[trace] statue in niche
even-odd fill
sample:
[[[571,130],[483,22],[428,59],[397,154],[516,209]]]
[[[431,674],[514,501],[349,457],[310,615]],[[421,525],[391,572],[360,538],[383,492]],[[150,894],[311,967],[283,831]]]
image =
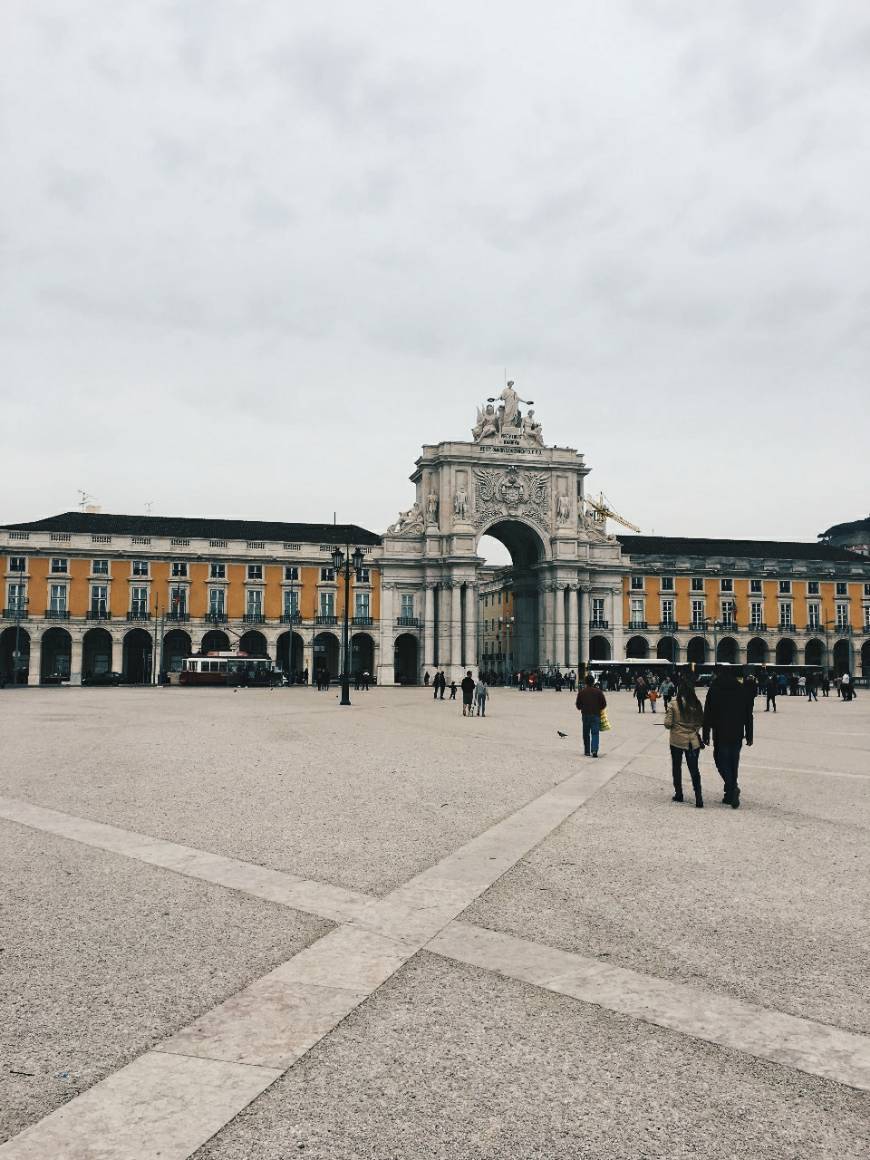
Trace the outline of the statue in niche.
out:
[[[439,501],[437,493],[430,491],[427,497],[426,505],[427,519],[430,524],[437,523]]]
[[[467,520],[468,510],[468,496],[464,486],[460,486],[454,494],[454,515],[456,520],[464,522]]]
[[[566,524],[570,519],[570,503],[567,495],[560,494],[557,498],[557,507],[556,514],[557,522],[561,524]]]

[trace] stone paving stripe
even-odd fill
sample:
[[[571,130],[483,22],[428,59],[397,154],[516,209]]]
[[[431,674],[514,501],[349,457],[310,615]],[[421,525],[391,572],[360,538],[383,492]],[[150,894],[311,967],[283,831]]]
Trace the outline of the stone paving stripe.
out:
[[[769,771],[787,773],[805,774],[863,780],[870,780],[870,774],[832,770],[792,767],[787,767],[751,761],[747,761],[745,755],[741,758],[740,767],[740,772]],[[634,772],[640,772],[637,768],[637,763],[646,760],[655,760],[652,755],[643,754],[628,764]],[[656,762],[656,769],[670,777],[669,755],[666,770],[664,760]],[[711,772],[715,772],[714,766]]]
[[[346,922],[362,914],[372,899],[365,894],[204,851],[13,799],[0,796],[0,817],[90,846],[163,868],[182,875],[202,880],[337,922]]]
[[[682,984],[648,976],[590,958],[456,921],[426,945],[428,951],[697,1038],[863,1090],[870,1091],[870,1037],[774,1011]]]
[[[152,1052],[147,1053],[0,1146],[1,1160],[184,1160],[279,1077],[281,1071]]]

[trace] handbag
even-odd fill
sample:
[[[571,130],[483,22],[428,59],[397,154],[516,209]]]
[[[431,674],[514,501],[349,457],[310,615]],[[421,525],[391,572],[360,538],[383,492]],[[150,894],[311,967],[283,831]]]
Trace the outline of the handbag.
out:
[[[607,731],[611,729],[611,725],[607,713],[606,708],[600,712],[600,722],[599,727],[601,731]]]

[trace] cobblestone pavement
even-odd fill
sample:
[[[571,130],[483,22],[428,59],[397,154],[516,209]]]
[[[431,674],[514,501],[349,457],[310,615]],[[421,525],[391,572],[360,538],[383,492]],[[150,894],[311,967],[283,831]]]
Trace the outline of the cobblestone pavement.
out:
[[[583,758],[571,694],[494,691],[486,719],[463,719],[457,703],[434,702],[428,690],[372,690],[347,709],[315,690],[45,689],[1,693],[0,866],[5,887],[0,911],[0,1159],[283,1160],[287,1157],[670,1157],[857,1158],[870,1153],[870,694],[851,703],[782,698],[777,715],[758,713],[755,745],[742,754],[742,809],[726,808],[709,751],[701,758],[707,807],[673,803],[663,715],[638,715],[628,694],[613,694],[599,761]]]

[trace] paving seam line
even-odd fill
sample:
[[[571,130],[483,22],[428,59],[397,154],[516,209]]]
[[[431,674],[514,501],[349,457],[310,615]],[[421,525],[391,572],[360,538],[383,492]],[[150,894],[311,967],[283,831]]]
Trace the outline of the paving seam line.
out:
[[[185,1160],[353,1011],[492,884],[620,772],[626,761],[590,763],[383,898],[370,901],[358,921],[341,925],[109,1077],[0,1146],[2,1160],[91,1160],[96,1155],[153,1158],[155,1137],[160,1139],[160,1160]],[[251,1079],[240,1092],[240,1070],[263,1085],[251,1094]],[[192,1123],[201,1107],[211,1109],[214,1121]],[[636,750],[637,742],[630,737],[612,752]],[[205,1077],[203,1063],[219,1070]]]

